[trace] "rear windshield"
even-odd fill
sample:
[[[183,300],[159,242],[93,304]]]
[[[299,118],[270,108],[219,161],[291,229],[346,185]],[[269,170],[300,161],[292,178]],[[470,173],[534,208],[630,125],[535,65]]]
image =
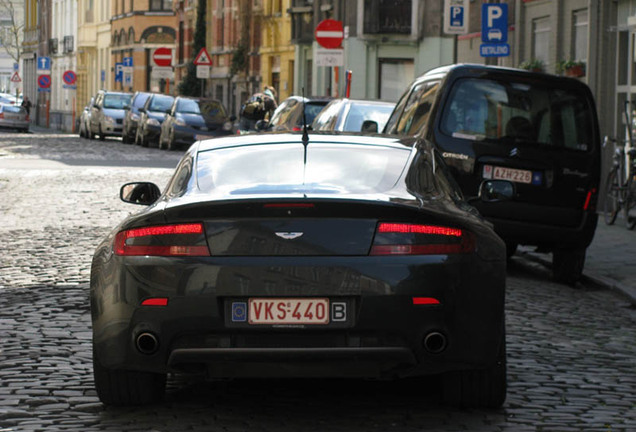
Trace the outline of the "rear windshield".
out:
[[[382,192],[391,189],[396,183],[401,174],[410,155],[410,149],[348,145],[310,144],[307,153],[307,164],[305,169],[303,164],[304,153],[303,144],[272,144],[274,145],[250,146],[212,150],[199,153],[197,164],[197,175],[199,187],[204,192],[217,192],[234,195],[250,194],[272,194],[299,193],[303,192],[325,194]]]
[[[18,106],[13,106],[5,105],[2,107],[2,111],[6,113],[13,113],[26,114],[26,112],[25,108]]]
[[[535,84],[508,82],[472,78],[459,80],[454,86],[448,102],[445,106],[441,123],[441,132],[457,138],[499,140],[506,142],[545,145],[581,151],[587,151],[593,147],[593,113],[586,98],[569,90],[539,86]]]

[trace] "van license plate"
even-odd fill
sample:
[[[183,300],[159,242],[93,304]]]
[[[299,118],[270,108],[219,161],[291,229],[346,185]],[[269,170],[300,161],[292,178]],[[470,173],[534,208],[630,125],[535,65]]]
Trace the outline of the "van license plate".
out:
[[[533,172],[528,170],[522,170],[488,165],[484,165],[483,172],[483,179],[491,179],[506,180],[514,182],[529,184],[538,182],[533,181]],[[536,179],[540,182],[540,178]]]

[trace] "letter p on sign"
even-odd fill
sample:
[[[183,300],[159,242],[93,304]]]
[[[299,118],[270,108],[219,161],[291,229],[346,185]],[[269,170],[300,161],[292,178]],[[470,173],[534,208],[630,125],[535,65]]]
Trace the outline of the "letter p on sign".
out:
[[[494,21],[502,17],[503,13],[503,11],[501,7],[491,5],[491,6],[487,8],[487,17],[488,27],[490,28],[494,27]]]

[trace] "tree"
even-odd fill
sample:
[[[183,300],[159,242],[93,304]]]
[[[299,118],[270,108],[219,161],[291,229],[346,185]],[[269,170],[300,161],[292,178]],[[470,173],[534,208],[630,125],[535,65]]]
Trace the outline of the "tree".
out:
[[[178,89],[180,94],[187,96],[200,96],[202,88],[201,79],[196,77],[196,67],[194,64],[194,58],[189,61],[185,77],[179,84]],[[205,45],[206,41],[206,24],[205,20],[206,16],[206,0],[200,0],[198,3],[197,16],[193,44],[193,51],[196,56]]]
[[[0,44],[9,55],[16,63],[20,63],[20,53],[21,49],[23,28],[25,26],[21,23],[20,14],[16,10],[15,6],[11,0],[0,0]]]

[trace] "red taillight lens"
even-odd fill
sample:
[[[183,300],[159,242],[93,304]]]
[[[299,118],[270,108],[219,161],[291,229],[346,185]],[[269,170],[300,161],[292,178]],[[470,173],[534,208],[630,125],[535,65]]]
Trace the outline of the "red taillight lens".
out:
[[[150,298],[143,301],[141,302],[142,306],[158,306],[162,307],[168,305],[168,298]]]
[[[431,225],[399,223],[379,223],[373,245],[369,255],[418,255],[471,253],[475,248],[474,236],[465,230],[449,227]]]
[[[0,119],[4,119],[4,113],[0,113]]]
[[[293,128],[292,126],[292,131],[296,131],[296,132],[304,130],[301,127],[295,126]]]
[[[202,223],[187,224],[156,226],[132,229],[119,232],[116,236],[114,249],[116,255],[129,256],[210,256],[206,241]]]
[[[589,190],[587,194],[586,199],[584,203],[583,210],[587,211],[588,210],[595,210],[596,208],[597,188],[592,188],[594,189]]]

